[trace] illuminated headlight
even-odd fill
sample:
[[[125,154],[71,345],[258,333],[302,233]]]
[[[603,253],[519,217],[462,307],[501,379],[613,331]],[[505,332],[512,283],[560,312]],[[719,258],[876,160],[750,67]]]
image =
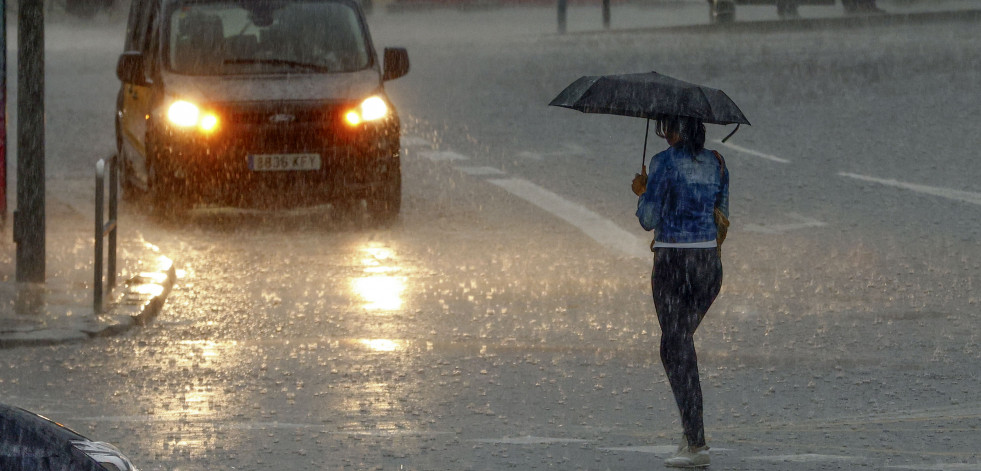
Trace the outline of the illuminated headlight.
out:
[[[348,123],[353,126],[365,122],[378,120],[388,116],[388,107],[386,102],[381,97],[373,96],[364,100],[360,105],[346,113],[345,118]]]
[[[213,132],[218,126],[218,118],[215,114],[204,112],[196,105],[187,101],[179,100],[171,104],[167,112],[167,118],[174,125],[185,128],[196,127],[202,131],[207,132]]]

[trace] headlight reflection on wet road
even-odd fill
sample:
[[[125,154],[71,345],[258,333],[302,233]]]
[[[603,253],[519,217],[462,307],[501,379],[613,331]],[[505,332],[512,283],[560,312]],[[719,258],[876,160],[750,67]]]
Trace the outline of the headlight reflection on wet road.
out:
[[[373,351],[380,352],[394,352],[402,349],[402,345],[398,342],[390,339],[361,339],[360,343]]]
[[[186,340],[173,343],[171,348],[157,354],[166,357],[164,369],[170,381],[183,384],[176,395],[171,388],[154,388],[153,392],[160,392],[159,396],[147,398],[147,404],[152,404],[148,414],[153,420],[180,423],[180,433],[148,433],[145,437],[150,443],[149,447],[162,456],[173,453],[184,454],[202,453],[206,450],[213,450],[217,447],[227,446],[236,440],[229,436],[219,439],[219,430],[222,425],[223,409],[233,402],[231,398],[237,389],[225,387],[221,378],[202,379],[210,372],[217,371],[242,361],[242,351],[240,343],[236,341]]]
[[[402,296],[405,290],[405,277],[393,275],[399,272],[399,268],[395,266],[392,250],[384,247],[370,246],[361,249],[362,256],[361,263],[366,276],[352,279],[352,287],[354,291],[364,302],[363,307],[369,311],[395,311],[401,309],[403,304]]]

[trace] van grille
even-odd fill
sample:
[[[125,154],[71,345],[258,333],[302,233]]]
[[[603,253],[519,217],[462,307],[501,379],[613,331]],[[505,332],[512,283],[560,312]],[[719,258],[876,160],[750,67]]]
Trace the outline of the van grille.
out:
[[[315,123],[328,124],[336,121],[340,109],[338,105],[325,104],[321,102],[315,103],[303,102],[305,103],[276,103],[238,104],[227,106],[221,113],[224,120],[231,124],[258,126],[284,126]]]

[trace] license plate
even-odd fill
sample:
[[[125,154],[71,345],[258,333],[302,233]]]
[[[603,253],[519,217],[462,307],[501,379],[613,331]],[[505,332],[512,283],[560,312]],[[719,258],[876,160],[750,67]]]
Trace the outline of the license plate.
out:
[[[253,171],[288,171],[311,170],[319,170],[321,167],[321,158],[319,154],[313,153],[302,153],[300,154],[257,154],[248,156],[248,161],[249,169]]]

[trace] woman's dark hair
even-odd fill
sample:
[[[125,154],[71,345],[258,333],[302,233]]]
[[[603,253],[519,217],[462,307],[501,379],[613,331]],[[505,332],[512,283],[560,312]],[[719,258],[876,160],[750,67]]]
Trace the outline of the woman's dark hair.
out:
[[[698,118],[679,116],[664,116],[656,119],[656,133],[659,137],[666,138],[669,134],[676,133],[680,139],[674,146],[674,147],[683,149],[691,153],[693,158],[704,149],[705,139],[705,127],[703,122]]]

